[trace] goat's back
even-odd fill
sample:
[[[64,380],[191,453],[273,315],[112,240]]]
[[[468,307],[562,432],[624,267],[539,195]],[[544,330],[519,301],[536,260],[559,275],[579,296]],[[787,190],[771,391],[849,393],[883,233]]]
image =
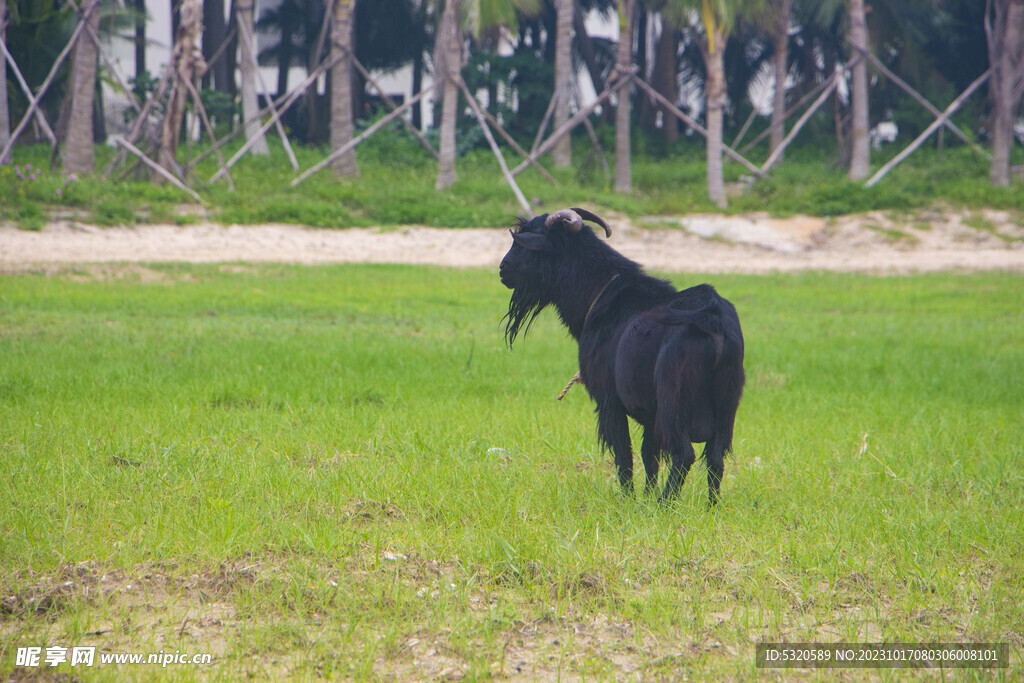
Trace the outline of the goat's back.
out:
[[[743,384],[743,337],[735,308],[709,285],[700,285],[680,292],[675,297],[635,316],[626,324],[618,341],[615,357],[615,381],[616,391],[628,414],[645,426],[661,423],[660,430],[681,431],[690,441],[703,442],[724,422],[733,423]]]

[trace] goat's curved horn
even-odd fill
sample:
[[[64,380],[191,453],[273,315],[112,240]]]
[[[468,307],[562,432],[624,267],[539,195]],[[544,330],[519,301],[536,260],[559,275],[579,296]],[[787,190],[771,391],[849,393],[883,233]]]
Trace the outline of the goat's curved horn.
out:
[[[578,233],[582,228],[583,224],[583,220],[579,214],[574,210],[570,209],[563,209],[549,214],[545,221],[545,226],[550,227],[555,223],[559,221],[564,222],[566,229],[572,233]]]
[[[611,234],[611,229],[607,223],[600,217],[592,212],[582,208],[575,207],[571,210],[576,213],[581,218],[595,223],[599,225],[605,230],[606,238],[610,238]]]

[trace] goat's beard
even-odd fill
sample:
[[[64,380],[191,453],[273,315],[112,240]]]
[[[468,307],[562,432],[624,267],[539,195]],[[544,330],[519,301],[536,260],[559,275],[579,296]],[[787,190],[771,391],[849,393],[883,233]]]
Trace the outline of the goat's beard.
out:
[[[521,286],[514,289],[510,299],[509,309],[504,318],[506,322],[505,337],[510,348],[521,331],[524,337],[537,316],[550,302],[549,298],[536,289],[529,286]]]

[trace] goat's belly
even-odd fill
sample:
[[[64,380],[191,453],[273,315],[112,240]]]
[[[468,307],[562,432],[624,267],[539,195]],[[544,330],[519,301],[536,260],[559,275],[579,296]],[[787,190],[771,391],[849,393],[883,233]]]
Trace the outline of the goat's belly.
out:
[[[641,424],[651,424],[655,418],[657,407],[654,379],[660,339],[655,333],[654,326],[641,318],[629,326],[624,332],[618,344],[615,362],[615,384],[617,393],[628,415]]]

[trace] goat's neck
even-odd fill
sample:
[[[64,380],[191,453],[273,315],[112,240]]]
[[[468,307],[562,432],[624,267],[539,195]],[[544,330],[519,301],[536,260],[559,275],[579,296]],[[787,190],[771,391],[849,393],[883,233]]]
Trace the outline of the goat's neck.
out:
[[[556,307],[563,322],[574,339],[578,341],[590,315],[596,304],[607,295],[611,285],[619,278],[619,274],[613,271],[608,272],[590,277],[585,283],[577,284],[575,295],[567,289],[555,303]]]

